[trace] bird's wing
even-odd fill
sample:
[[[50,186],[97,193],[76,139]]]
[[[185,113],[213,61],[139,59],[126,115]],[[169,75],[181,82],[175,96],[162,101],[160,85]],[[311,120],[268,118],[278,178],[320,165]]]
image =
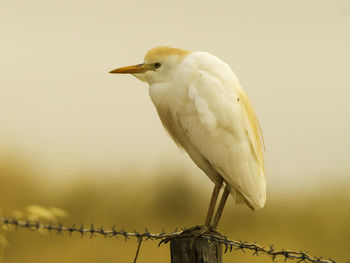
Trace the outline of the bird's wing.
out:
[[[256,116],[249,100],[246,94],[237,82],[222,78],[218,75],[216,76],[205,69],[199,67],[192,75],[187,90],[186,88],[188,99],[186,103],[185,110],[179,108],[176,113],[178,121],[184,134],[188,138],[184,144],[188,144],[207,160],[223,178],[233,194],[236,194],[236,200],[245,202],[253,209],[263,207],[266,199],[266,185],[264,171],[264,165],[262,139],[260,127]],[[187,145],[182,145],[185,149]],[[197,165],[202,166],[198,162]]]

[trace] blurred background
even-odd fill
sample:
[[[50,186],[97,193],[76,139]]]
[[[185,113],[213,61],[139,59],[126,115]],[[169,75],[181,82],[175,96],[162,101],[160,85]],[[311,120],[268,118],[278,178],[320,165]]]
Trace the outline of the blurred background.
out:
[[[251,99],[263,130],[266,147],[266,170],[268,181],[268,200],[265,208],[258,212],[251,212],[248,208],[228,203],[221,222],[220,230],[231,238],[258,242],[263,245],[274,244],[276,248],[302,249],[319,256],[331,257],[342,262],[349,260],[350,228],[349,157],[350,151],[349,90],[350,48],[350,2],[346,0],[322,1],[181,1],[87,1],[1,0],[0,11],[0,209],[2,216],[25,215],[27,205],[57,207],[67,212],[67,217],[59,220],[66,223],[81,222],[108,225],[115,224],[121,228],[142,230],[146,227],[155,232],[200,224],[204,219],[212,188],[211,182],[167,136],[149,99],[147,86],[131,76],[117,76],[106,73],[116,67],[143,62],[144,53],[153,46],[166,45],[191,50],[207,51],[221,58],[233,68]],[[0,235],[5,242],[0,243],[0,262],[132,262],[137,242],[47,235],[23,231],[15,232],[1,231]],[[139,262],[170,262],[168,246],[157,247],[153,241],[142,245]],[[225,262],[272,262],[267,256],[254,257],[235,252],[225,256]]]

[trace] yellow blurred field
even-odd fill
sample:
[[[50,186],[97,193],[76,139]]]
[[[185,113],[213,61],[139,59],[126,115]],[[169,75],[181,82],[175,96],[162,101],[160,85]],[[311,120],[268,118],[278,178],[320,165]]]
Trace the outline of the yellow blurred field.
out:
[[[84,223],[88,226],[92,223],[96,226],[102,225],[107,228],[115,224],[117,229],[134,230],[143,231],[146,227],[152,232],[161,232],[163,227],[167,233],[178,227],[187,227],[202,223],[210,196],[210,188],[196,185],[185,179],[190,175],[180,171],[168,171],[164,168],[159,174],[148,179],[145,175],[123,172],[124,176],[107,177],[85,174],[65,183],[49,185],[50,179],[34,175],[36,171],[25,164],[14,161],[1,164],[0,193],[2,215],[12,216],[21,211],[25,212],[26,207],[30,205],[38,205],[49,208],[54,206],[68,212],[68,217],[61,220],[63,224]],[[236,206],[230,201],[221,221],[220,231],[232,239],[239,239],[258,243],[267,246],[272,244],[277,248],[296,250],[304,250],[315,256],[331,257],[339,263],[350,259],[349,247],[350,241],[350,194],[344,185],[324,185],[323,189],[311,189],[292,196],[273,192],[269,196],[266,207],[258,212],[252,212],[246,207]],[[1,235],[5,236],[9,245],[1,250],[1,263],[26,262],[132,262],[137,246],[136,240],[130,240],[126,242],[121,239],[113,239],[98,237],[92,238],[86,237],[39,233],[21,229],[16,231],[1,231]],[[138,262],[170,262],[169,249],[168,245],[157,247],[158,242],[148,241],[142,244]],[[235,251],[225,255],[224,262],[271,262],[271,258],[265,255],[253,256],[248,252]],[[277,262],[283,262],[281,257]],[[207,179],[203,176],[203,183]]]

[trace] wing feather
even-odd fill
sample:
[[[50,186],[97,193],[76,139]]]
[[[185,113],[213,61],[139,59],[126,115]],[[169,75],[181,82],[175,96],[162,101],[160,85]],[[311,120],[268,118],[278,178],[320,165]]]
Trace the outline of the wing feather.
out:
[[[181,139],[183,148],[190,147],[195,149],[214,167],[215,171],[221,175],[238,201],[244,201],[251,209],[264,207],[266,196],[266,186],[264,170],[263,145],[263,139],[261,129],[258,121],[248,97],[227,65],[220,61],[216,71],[207,68],[208,63],[201,63],[197,61],[197,69],[193,71],[187,90],[188,100],[186,104],[186,111],[178,109],[175,117],[180,125],[182,133],[186,135],[187,140]],[[204,170],[209,170],[200,163],[196,164]],[[177,131],[178,137],[182,136]],[[232,77],[227,78],[231,73]]]
[[[238,91],[239,96],[242,100],[245,113],[247,115],[248,119],[253,131],[253,135],[254,135],[250,140],[251,144],[254,145],[254,151],[256,158],[259,162],[264,171],[265,169],[264,164],[264,160],[263,151],[265,148],[264,140],[262,131],[258,120],[254,110],[248,97],[244,90],[240,88]]]

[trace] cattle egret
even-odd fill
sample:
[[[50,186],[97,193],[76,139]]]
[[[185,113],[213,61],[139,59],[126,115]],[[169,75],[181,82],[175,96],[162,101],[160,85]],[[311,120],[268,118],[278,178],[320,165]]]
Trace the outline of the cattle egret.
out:
[[[185,150],[193,161],[215,184],[204,225],[200,226],[214,232],[217,226],[229,193],[237,203],[245,203],[253,210],[259,209],[264,206],[266,198],[266,182],[264,172],[263,145],[263,138],[258,121],[247,95],[241,87],[237,77],[228,65],[216,57],[206,52],[194,52],[168,47],[157,47],[148,51],[142,64],[124,67],[113,70],[109,73],[130,74],[149,84],[149,94],[155,106],[161,121],[170,136],[179,147]],[[214,218],[213,217],[216,204],[220,190],[224,185],[224,190]]]

